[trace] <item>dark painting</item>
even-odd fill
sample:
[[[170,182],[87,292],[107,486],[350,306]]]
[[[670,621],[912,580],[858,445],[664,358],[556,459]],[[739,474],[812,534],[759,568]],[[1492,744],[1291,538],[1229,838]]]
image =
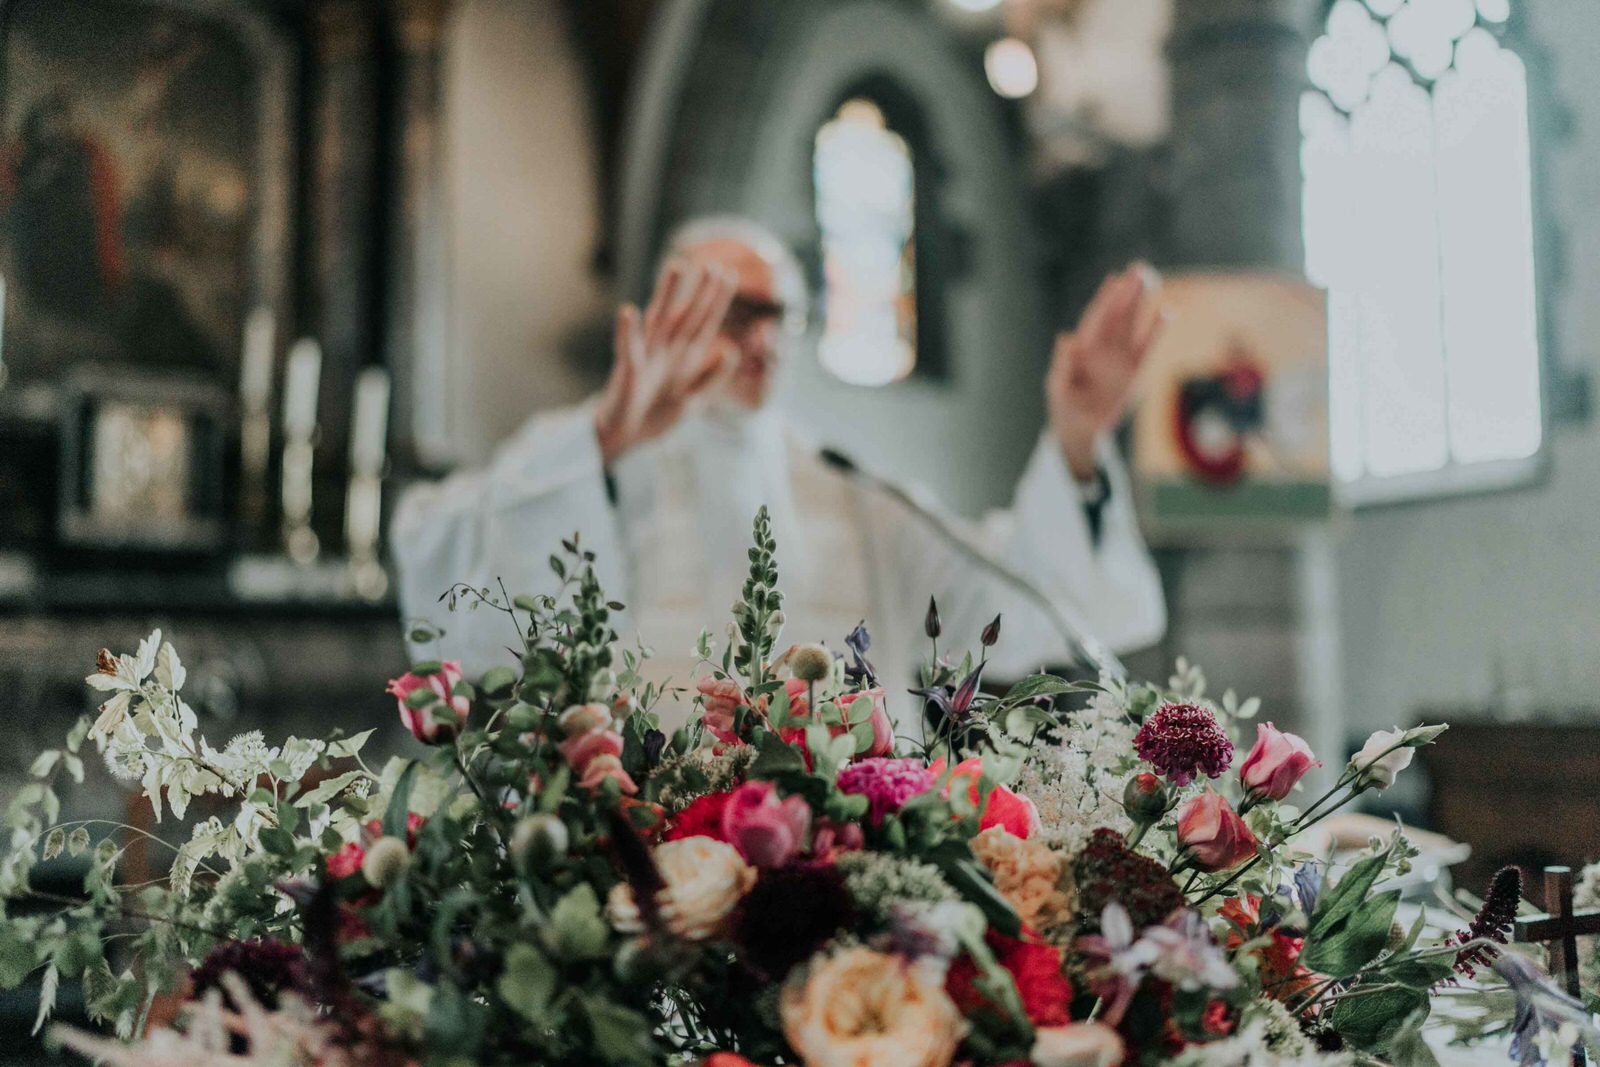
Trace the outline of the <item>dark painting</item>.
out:
[[[0,159],[0,267],[7,282],[3,357],[10,382],[56,380],[68,367],[90,360],[189,370],[229,386],[234,382],[243,320],[252,302],[252,250],[262,197],[257,151],[260,89],[254,58],[233,24],[189,6],[133,0],[13,0],[3,30],[3,155]]]

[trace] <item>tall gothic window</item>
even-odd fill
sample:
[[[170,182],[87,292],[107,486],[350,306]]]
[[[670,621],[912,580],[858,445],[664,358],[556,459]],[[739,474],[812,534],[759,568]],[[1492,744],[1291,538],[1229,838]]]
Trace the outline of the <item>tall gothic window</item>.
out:
[[[1313,85],[1301,100],[1307,275],[1330,294],[1330,413],[1334,473],[1359,501],[1514,479],[1531,466],[1543,439],[1541,371],[1536,309],[1527,88],[1524,65],[1496,36],[1510,14],[1509,0],[1337,0],[1308,58]]]
[[[917,363],[916,221],[915,178],[911,152],[904,138],[889,128],[882,110],[869,99],[859,97],[847,100],[815,136],[814,182],[824,270],[823,329],[817,356],[826,370],[845,382],[865,386],[884,386],[910,375]]]

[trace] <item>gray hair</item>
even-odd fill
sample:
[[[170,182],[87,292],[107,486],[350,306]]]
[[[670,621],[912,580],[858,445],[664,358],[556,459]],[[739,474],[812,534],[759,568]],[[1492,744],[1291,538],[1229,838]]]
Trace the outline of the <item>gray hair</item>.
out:
[[[808,320],[810,293],[805,272],[799,260],[787,243],[766,225],[746,217],[730,214],[719,214],[693,217],[675,226],[669,233],[659,267],[663,268],[672,257],[714,241],[733,241],[746,246],[771,267],[778,296],[785,306],[785,330],[792,333],[803,330]]]

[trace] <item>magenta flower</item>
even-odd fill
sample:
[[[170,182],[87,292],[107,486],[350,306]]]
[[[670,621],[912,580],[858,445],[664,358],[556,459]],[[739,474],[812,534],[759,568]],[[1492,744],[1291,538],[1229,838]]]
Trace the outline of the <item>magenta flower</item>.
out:
[[[1150,763],[1175,786],[1186,786],[1200,774],[1216,779],[1230,769],[1234,748],[1211,711],[1198,706],[1186,704],[1164,704],[1143,725],[1135,736],[1135,747],[1140,758]]]
[[[846,794],[866,796],[869,802],[869,821],[874,827],[880,826],[887,815],[897,811],[912,799],[931,790],[937,781],[933,772],[917,760],[876,757],[861,760],[839,772],[838,787]]]

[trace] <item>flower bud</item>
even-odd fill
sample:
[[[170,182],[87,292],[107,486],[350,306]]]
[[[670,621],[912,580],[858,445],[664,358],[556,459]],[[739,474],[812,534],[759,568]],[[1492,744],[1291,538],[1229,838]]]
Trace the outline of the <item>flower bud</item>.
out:
[[[1379,730],[1371,734],[1361,750],[1350,760],[1349,769],[1356,772],[1355,786],[1359,790],[1373,788],[1381,791],[1392,785],[1399,772],[1409,766],[1414,756],[1414,750],[1409,743],[1408,735],[1398,730],[1392,731]]]
[[[935,599],[931,596],[924,622],[925,635],[931,639],[936,639],[942,635],[942,623]]]
[[[511,854],[517,861],[543,867],[565,854],[569,846],[570,838],[566,825],[559,817],[548,813],[540,813],[520,819],[512,831],[510,843]]]
[[[1146,772],[1131,777],[1124,788],[1123,805],[1130,819],[1137,825],[1153,824],[1163,816],[1171,803],[1171,790],[1157,775]]]
[[[399,881],[409,865],[411,856],[404,840],[390,836],[384,836],[374,841],[367,851],[361,866],[361,871],[367,882],[378,889],[385,889]]]
[[[825,680],[831,671],[833,662],[832,656],[824,646],[812,643],[799,645],[794,649],[790,661],[790,669],[795,678],[808,683],[815,683]]]
[[[998,642],[1001,628],[1001,616],[997,615],[983,630],[980,639],[982,646],[986,648],[994,646]]]
[[[569,738],[577,737],[610,725],[612,720],[611,710],[605,705],[597,702],[569,706],[558,716],[558,724],[564,735]]]

